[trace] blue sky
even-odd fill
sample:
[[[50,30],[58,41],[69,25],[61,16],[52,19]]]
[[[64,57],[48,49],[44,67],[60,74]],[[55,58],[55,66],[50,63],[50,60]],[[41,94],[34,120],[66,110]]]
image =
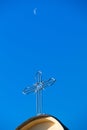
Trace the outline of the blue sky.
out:
[[[51,87],[47,88],[43,91],[44,95],[43,112],[56,116],[59,119],[71,130],[78,130],[87,129],[87,122],[86,124],[87,116],[87,3],[85,0],[77,1],[79,0],[74,1],[42,0],[25,0],[19,1],[21,0],[16,1],[6,0],[8,1],[2,0],[4,1],[0,1],[0,91],[0,104],[1,102],[0,109],[0,130],[13,130],[20,124],[24,121],[33,116],[35,116],[36,112],[35,107],[35,94],[31,94],[27,96],[22,95],[22,90],[28,85],[32,85],[35,81],[35,73],[40,69],[43,73],[43,79],[47,79],[50,77],[56,78],[56,83]],[[37,13],[35,16],[33,12],[34,8],[37,8]]]

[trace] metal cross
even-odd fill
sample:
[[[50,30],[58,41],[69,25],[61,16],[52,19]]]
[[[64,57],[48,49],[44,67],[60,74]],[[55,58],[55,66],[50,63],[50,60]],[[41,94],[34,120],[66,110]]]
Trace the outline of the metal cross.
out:
[[[39,71],[36,73],[36,77],[35,77],[37,81],[36,81],[35,85],[34,83],[32,87],[27,87],[23,90],[23,94],[28,94],[32,92],[35,92],[36,94],[36,111],[37,115],[42,114],[42,91],[45,87],[50,86],[52,86],[56,80],[53,78],[51,78],[45,81],[42,80],[42,73],[43,72]]]

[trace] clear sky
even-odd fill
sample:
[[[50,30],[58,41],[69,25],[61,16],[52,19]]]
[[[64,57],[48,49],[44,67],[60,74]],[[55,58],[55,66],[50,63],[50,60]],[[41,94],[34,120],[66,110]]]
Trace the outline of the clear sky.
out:
[[[60,120],[71,130],[80,130],[87,129],[87,2],[84,0],[73,0],[71,1],[57,0],[5,0],[0,0],[0,130],[13,130],[20,124],[24,121],[36,114],[35,103],[35,95],[34,93],[27,96],[22,95],[22,90],[28,85],[32,85],[35,81],[35,73],[40,69],[43,73],[43,78],[44,80],[52,77],[56,78],[56,83],[52,86],[44,90],[44,103],[43,112],[49,114],[56,116]],[[34,8],[37,8],[35,16],[33,12]]]

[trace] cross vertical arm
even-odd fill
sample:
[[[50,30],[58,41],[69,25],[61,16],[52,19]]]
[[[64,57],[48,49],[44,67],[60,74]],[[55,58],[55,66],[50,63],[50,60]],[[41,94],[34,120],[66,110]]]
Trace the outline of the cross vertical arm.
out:
[[[36,93],[36,114],[38,115],[42,113],[42,90],[38,90]]]
[[[37,79],[36,88],[36,111],[37,115],[41,114],[42,112],[42,88],[41,90],[42,86],[42,72],[40,71],[38,71],[36,75],[36,81]]]

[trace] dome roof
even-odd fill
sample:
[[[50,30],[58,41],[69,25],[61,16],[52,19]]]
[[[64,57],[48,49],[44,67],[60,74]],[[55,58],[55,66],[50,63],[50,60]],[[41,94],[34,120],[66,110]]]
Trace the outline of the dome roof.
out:
[[[68,130],[68,128],[67,128],[56,118],[50,115],[43,114],[43,115],[36,116],[29,119],[23,123],[17,128],[15,129],[18,130]]]

